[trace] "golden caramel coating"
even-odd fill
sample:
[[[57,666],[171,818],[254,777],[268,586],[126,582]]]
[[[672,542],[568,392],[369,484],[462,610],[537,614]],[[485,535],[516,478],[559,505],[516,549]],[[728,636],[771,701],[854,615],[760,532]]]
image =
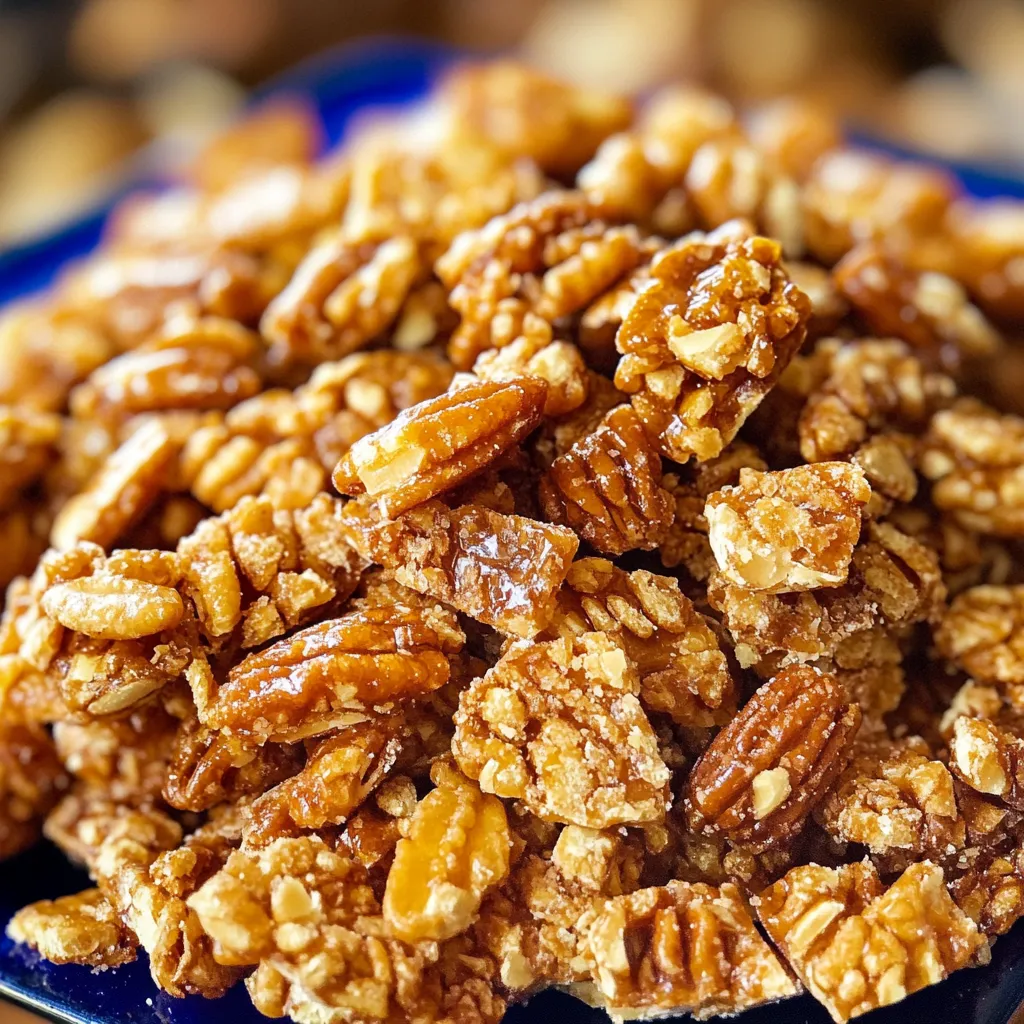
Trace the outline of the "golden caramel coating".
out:
[[[735,1013],[749,1007],[795,995],[799,989],[755,927],[738,888],[728,882],[720,887],[673,881],[662,887],[645,889],[607,901],[594,918],[586,935],[586,952],[593,962],[592,972],[599,1001],[612,1014],[694,1013],[698,1017]]]
[[[729,724],[718,735],[692,769],[687,790],[687,815],[692,828],[712,834],[720,833],[757,851],[788,841],[800,831],[810,811],[819,802],[848,763],[861,716],[858,706],[844,702],[845,694],[832,677],[808,666],[789,667],[759,689]]]
[[[907,741],[894,744],[890,741],[867,742],[857,750],[853,759],[817,812],[818,819],[828,832],[840,839],[865,845],[874,854],[882,855],[904,851],[917,855],[942,856],[965,845],[965,827],[956,802],[953,779],[948,768],[940,761],[931,759],[926,745],[916,736]]]
[[[745,121],[745,128],[758,150],[780,167],[785,173],[798,180],[804,180],[811,172],[818,159],[831,150],[838,148],[842,141],[842,129],[838,120],[826,106],[809,97],[794,97],[773,100],[755,109],[751,117]]]
[[[539,424],[548,386],[539,378],[528,376],[506,381],[472,381],[402,412],[387,426],[355,443],[333,472],[334,485],[342,494],[368,494],[389,519],[447,490],[483,468],[530,433]]]
[[[99,889],[93,888],[52,901],[44,900],[27,906],[14,915],[7,927],[7,935],[16,942],[27,944],[47,960],[60,964],[73,963],[86,964],[95,968],[116,967],[135,960],[137,940],[124,925],[116,912]]]
[[[998,798],[1002,803],[1019,810],[1024,808],[1024,743],[1015,732],[982,718],[974,718],[961,715],[954,720],[950,749],[949,771],[977,792]]]
[[[945,589],[935,552],[885,523],[871,525],[853,553],[849,578],[842,586],[788,594],[765,594],[732,585],[716,574],[708,582],[708,601],[719,611],[737,646],[737,656],[743,664],[751,664],[771,654],[782,654],[784,663],[832,655],[844,639],[878,624],[901,626],[936,617],[945,599]]]
[[[664,817],[667,802],[669,773],[658,752],[656,738],[638,701],[639,681],[635,668],[612,636],[600,632],[538,643],[521,642],[512,646],[493,669],[469,686],[460,697],[452,748],[460,768],[486,792],[520,800],[541,818],[598,828],[616,824],[658,821]]]
[[[467,505],[451,509],[439,502],[428,502],[391,521],[375,519],[374,510],[357,501],[347,504],[341,525],[345,535],[364,557],[385,567],[399,583],[447,604],[489,625],[516,636],[531,637],[545,627],[553,614],[555,597],[578,547],[578,538],[565,527],[540,523],[524,517],[496,512],[482,505]]]
[[[938,508],[949,512],[967,529],[1002,537],[1016,537],[1024,534],[1024,502],[1019,494],[1024,461],[1024,419],[1014,415],[1000,413],[975,399],[963,398],[949,409],[937,413],[932,419],[921,458],[921,472],[933,482],[932,499]]]
[[[936,642],[943,655],[970,673],[977,681],[990,683],[1017,684],[1024,682],[1024,586],[992,586],[973,587],[955,598],[936,631]]]
[[[963,359],[995,355],[1000,346],[1000,337],[978,308],[971,304],[962,286],[946,275],[933,272],[919,272],[909,269],[878,245],[861,245],[850,251],[834,269],[834,277],[839,290],[876,336],[902,338],[926,360],[955,370]]]
[[[648,439],[640,419],[631,406],[619,406],[606,415],[593,433],[586,435],[553,462],[539,483],[539,497],[542,508],[549,519],[572,528],[601,553],[617,555],[636,549],[650,550],[657,547],[672,521],[673,508],[670,494],[661,487],[661,456]]]
[[[438,785],[418,803],[409,820],[407,835],[398,842],[382,902],[383,919],[393,934],[407,942],[448,940],[466,930],[473,921],[486,894],[508,876],[511,839],[504,807],[499,798],[485,793],[451,767],[439,761],[431,773]]]
[[[1005,320],[1019,321],[1024,314],[1024,292],[1019,277],[1020,260],[1024,250],[1024,210],[1017,200],[998,200],[990,203],[958,202],[951,211],[950,227],[957,254],[956,267],[958,274],[986,311]]]
[[[711,493],[703,512],[709,529],[709,542],[722,576],[734,584],[756,591],[779,593],[838,586],[846,581],[851,558],[860,535],[862,512],[872,493],[861,469],[843,463],[830,462],[773,472],[760,472],[747,468],[741,469],[738,484]]]
[[[616,371],[615,384],[629,395],[651,438],[665,455],[683,463],[694,454],[700,462],[720,454],[775,382],[804,339],[811,304],[789,280],[781,266],[779,245],[765,238],[736,236],[729,224],[718,235],[688,237],[660,252],[651,265],[651,280],[638,295],[616,336],[616,346],[623,356]]]
[[[201,714],[204,724],[261,742],[269,739],[292,740],[315,735],[337,726],[365,718],[372,707],[389,701],[422,697],[444,684],[449,678],[448,655],[459,651],[465,639],[453,613],[442,607],[416,606],[366,607],[311,626],[243,659],[230,673]]]
[[[950,894],[963,913],[973,921],[980,932],[992,937],[1004,934],[1024,915],[1024,861],[1019,850],[1010,850],[1007,855],[994,854],[982,857],[966,871],[948,883]]]
[[[38,838],[43,817],[50,811],[71,781],[46,730],[39,725],[6,723],[0,729],[0,857],[9,857],[32,845]]]
[[[573,563],[559,596],[556,616],[549,630],[570,638],[595,630],[616,635],[640,676],[640,701],[647,709],[667,714],[682,726],[708,726],[725,722],[735,707],[735,688],[725,657],[711,628],[681,591],[676,580],[640,570],[628,573],[602,558],[584,558]]]
[[[5,506],[14,503],[18,492],[38,479],[56,459],[56,449],[61,427],[60,419],[55,415],[16,405],[0,407],[0,501]]]

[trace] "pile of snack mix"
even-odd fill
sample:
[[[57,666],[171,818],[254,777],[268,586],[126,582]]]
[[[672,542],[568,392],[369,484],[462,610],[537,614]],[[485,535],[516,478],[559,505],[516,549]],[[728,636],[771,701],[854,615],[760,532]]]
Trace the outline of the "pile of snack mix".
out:
[[[192,188],[131,200],[116,213],[104,246],[42,299],[8,311],[0,329],[3,620],[0,624],[0,850],[13,855],[44,835],[88,870],[96,888],[22,909],[7,932],[54,962],[113,967],[147,953],[154,980],[166,993],[215,997],[242,981],[259,1011],[304,1022],[497,1024],[507,1005],[554,984],[621,1015],[729,1013],[808,990],[841,1022],[987,960],[991,943],[1024,914],[1024,498],[1024,419],[985,403],[986,395],[1022,393],[1021,359],[1000,331],[1024,323],[1024,205],[969,203],[944,173],[845,148],[836,125],[807,105],[779,104],[741,120],[722,100],[687,87],[663,89],[639,107],[497,64],[456,69],[424,108],[373,126],[314,164],[314,126],[278,110],[244,125],[206,152]]]

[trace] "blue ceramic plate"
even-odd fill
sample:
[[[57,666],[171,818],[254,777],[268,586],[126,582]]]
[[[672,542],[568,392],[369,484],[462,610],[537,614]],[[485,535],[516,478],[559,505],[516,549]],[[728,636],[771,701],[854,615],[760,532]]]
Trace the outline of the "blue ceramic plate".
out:
[[[160,992],[152,983],[145,958],[114,971],[94,972],[82,966],[54,966],[4,937],[0,943],[0,993],[54,1019],[89,1024],[265,1024],[240,985],[218,1002],[195,997],[179,1000]],[[267,92],[301,94],[312,100],[321,115],[329,142],[340,139],[353,114],[367,107],[402,105],[425,95],[440,71],[458,55],[449,49],[420,42],[386,40],[367,43],[308,62],[273,85]],[[991,966],[959,972],[951,979],[863,1019],[874,1024],[1024,1024],[1024,1015],[1016,1012],[1024,1002],[1024,927],[1018,927],[996,944]],[[0,304],[46,287],[63,263],[87,253],[98,241],[109,206],[51,235],[0,255]],[[88,879],[69,865],[57,849],[43,845],[4,864],[0,873],[0,924],[27,902],[77,891],[88,885]],[[509,1011],[505,1024],[595,1024],[608,1021],[605,1015],[559,993],[549,992]],[[827,1024],[829,1018],[816,1002],[806,996],[743,1014],[742,1024]],[[980,196],[1008,195],[1024,198],[1024,182],[966,167],[953,166],[968,192]]]

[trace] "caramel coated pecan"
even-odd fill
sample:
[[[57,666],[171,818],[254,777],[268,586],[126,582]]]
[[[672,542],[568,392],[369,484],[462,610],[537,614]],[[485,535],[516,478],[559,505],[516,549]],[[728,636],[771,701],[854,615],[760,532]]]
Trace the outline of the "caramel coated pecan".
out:
[[[658,752],[656,738],[637,699],[639,684],[636,670],[614,638],[605,633],[585,633],[578,637],[513,645],[491,671],[471,684],[460,697],[452,750],[461,769],[489,793],[522,800],[531,811],[546,819],[599,828],[615,824],[660,821],[665,814],[669,773]]]
[[[1001,414],[975,399],[964,398],[950,409],[939,412],[933,417],[921,457],[921,470],[933,482],[932,499],[938,508],[948,511],[969,530],[1005,537],[1024,536],[1024,500],[1021,496],[1021,482],[1024,477],[1024,419],[1011,414]]]
[[[7,722],[0,729],[0,857],[9,857],[32,845],[38,838],[43,818],[54,806],[69,783],[68,773],[59,759],[47,730],[39,725]]]
[[[564,636],[575,636],[593,630],[616,634],[640,675],[640,701],[649,709],[667,714],[677,723],[688,727],[722,724],[734,710],[735,689],[725,657],[713,632],[674,579],[639,570],[629,573],[600,558],[584,558],[573,563],[559,596],[557,613],[550,629]]]
[[[835,869],[813,865],[797,867],[758,896],[758,916],[769,935],[812,994],[819,1000],[838,1024],[876,1008],[894,1003],[923,987],[940,981],[953,971],[985,959],[988,945],[973,923],[955,906],[944,886],[942,869],[927,861],[910,867],[886,890],[872,867],[865,864],[851,864]]]
[[[56,459],[61,426],[60,418],[55,415],[22,406],[0,406],[0,505],[13,504],[19,490],[34,482]]]
[[[508,876],[511,839],[504,807],[498,798],[485,793],[442,761],[431,772],[438,786],[418,803],[409,823],[407,836],[398,841],[382,904],[384,920],[395,935],[406,941],[445,940],[463,932],[477,915],[484,896]]]
[[[957,905],[986,936],[1004,935],[1024,914],[1024,859],[1019,849],[1012,849],[1005,855],[997,853],[982,856],[963,873],[948,883],[950,894]]]
[[[570,450],[554,461],[539,484],[539,497],[544,512],[552,520],[569,526],[601,552],[617,555],[636,548],[650,550],[657,547],[672,521],[673,508],[670,494],[661,487],[661,456],[648,439],[638,416],[631,406],[620,406],[607,414],[594,432],[578,440]]]
[[[961,716],[953,721],[953,733],[950,745],[950,771],[977,792],[999,798],[1004,804],[1019,810],[1024,808],[1024,742],[1014,731],[983,719]]]
[[[722,575],[734,584],[754,590],[779,593],[838,586],[846,580],[852,555],[860,534],[862,511],[872,493],[862,470],[842,463],[830,462],[773,472],[741,469],[738,484],[710,494],[704,512],[709,529],[709,541]]]
[[[616,345],[623,356],[616,371],[616,386],[632,396],[631,400],[652,439],[665,455],[683,463],[694,454],[701,462],[720,454],[775,382],[804,339],[810,303],[790,281],[781,266],[779,245],[762,237],[736,237],[727,233],[686,238],[659,253],[652,263],[650,282],[642,289],[617,334]]]
[[[377,502],[384,516],[393,517],[453,486],[478,471],[529,434],[539,422],[548,386],[537,377],[523,377],[510,381],[472,381],[404,411],[391,424],[357,442],[336,467],[333,478],[337,490],[347,494],[367,494]]]
[[[613,1015],[655,1015],[692,1012],[699,1017],[731,1013],[796,994],[798,987],[756,929],[738,888],[727,882],[719,888],[673,880],[663,887],[645,889],[605,901],[586,931],[585,950],[593,965],[591,969],[600,1003]]]
[[[719,832],[758,851],[788,840],[799,832],[811,810],[819,802],[848,763],[861,715],[858,706],[845,703],[845,693],[832,677],[810,667],[790,667],[759,689],[704,753],[691,772],[687,795],[687,812],[692,827],[712,834]]]
[[[1024,683],[1024,587],[984,585],[971,588],[956,596],[939,624],[935,635],[940,652],[980,682],[1010,684]]]
[[[876,336],[902,338],[926,359],[955,370],[964,358],[991,356],[1000,348],[1001,338],[978,308],[971,304],[962,286],[946,275],[932,272],[915,272],[890,255],[879,245],[869,244],[856,247],[843,258],[834,270],[835,281],[843,294]]]
[[[478,504],[451,509],[436,500],[412,509],[393,521],[376,520],[374,510],[357,501],[347,505],[341,526],[360,554],[388,569],[399,582],[513,635],[531,637],[547,625],[553,612],[556,593],[566,575],[579,539],[568,529],[513,515],[504,515]]]
[[[366,607],[306,628],[260,652],[249,655],[231,670],[203,714],[205,724],[262,742],[269,739],[296,739],[327,731],[334,726],[361,720],[375,704],[424,696],[445,683],[449,676],[448,655],[459,651],[465,638],[452,612],[440,607],[395,605]]]
[[[817,812],[818,819],[830,833],[845,841],[861,843],[875,854],[883,855],[905,850],[918,855],[943,855],[964,845],[965,827],[956,802],[952,775],[943,763],[930,757],[926,743],[915,737],[895,745],[890,741],[866,742],[856,753],[850,764]]]

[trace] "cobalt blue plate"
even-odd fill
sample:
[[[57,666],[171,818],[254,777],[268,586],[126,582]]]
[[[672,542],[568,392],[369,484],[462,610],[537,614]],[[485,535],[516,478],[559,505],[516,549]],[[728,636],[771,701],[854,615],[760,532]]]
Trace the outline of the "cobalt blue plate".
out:
[[[86,967],[53,965],[4,937],[0,942],[0,993],[52,1018],[82,1024],[261,1024],[267,1020],[254,1010],[240,984],[221,1000],[175,999],[159,991],[151,982],[145,958],[114,971],[95,972]],[[307,96],[317,107],[330,143],[338,141],[354,114],[367,107],[398,106],[424,96],[440,71],[459,54],[436,44],[406,40],[381,40],[364,43],[306,62],[256,97],[282,92]],[[1024,1004],[1024,927],[1018,926],[995,944],[991,966],[959,972],[949,980],[910,997],[894,1007],[862,1018],[868,1024],[1024,1024],[1019,1008]],[[54,234],[0,254],[0,304],[45,288],[61,265],[85,254],[98,243],[109,205]],[[73,868],[56,849],[44,844],[4,864],[0,872],[0,923],[5,924],[14,911],[30,901],[78,891],[88,885],[88,878]],[[609,1018],[562,993],[548,992],[508,1012],[505,1024],[597,1024]],[[809,995],[742,1014],[742,1024],[827,1024],[829,1017]],[[951,165],[967,191],[980,197],[1009,196],[1024,198],[1024,182],[966,166]],[[902,155],[911,155],[865,138],[856,141]],[[690,1017],[675,1017],[680,1024]]]

